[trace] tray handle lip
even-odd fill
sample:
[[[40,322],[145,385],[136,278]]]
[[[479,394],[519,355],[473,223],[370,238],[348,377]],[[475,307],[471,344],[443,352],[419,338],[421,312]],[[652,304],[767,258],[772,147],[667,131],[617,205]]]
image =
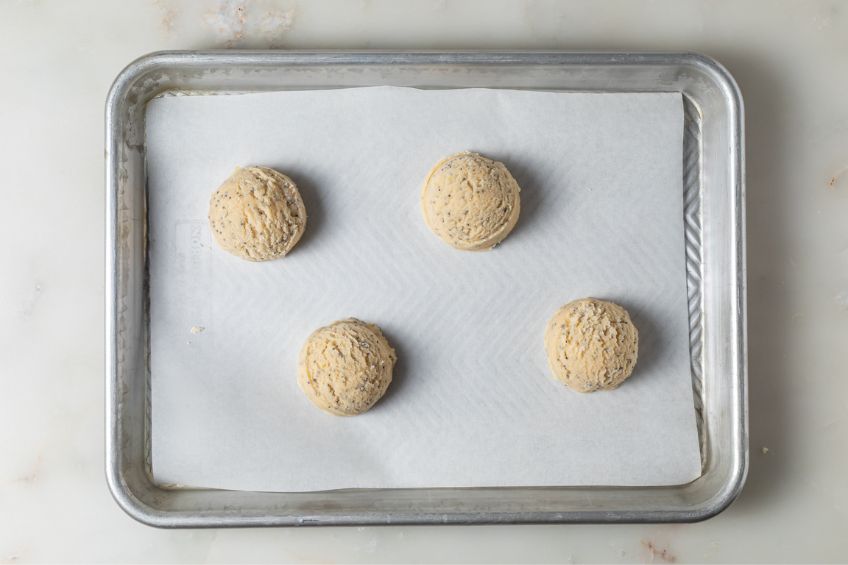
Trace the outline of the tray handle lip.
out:
[[[687,64],[707,72],[733,96],[735,105],[741,109],[742,97],[737,83],[729,71],[717,59],[696,51],[618,50],[532,50],[476,49],[442,50],[413,49],[203,49],[199,50],[162,50],[150,52],[133,60],[116,75],[106,98],[110,106],[127,85],[153,68],[175,65],[193,66],[214,63],[218,65],[241,65],[247,63],[263,66],[308,64],[317,65],[348,64],[475,64],[600,65],[642,65]]]
[[[691,521],[702,521],[721,513],[735,501],[745,485],[749,468],[748,366],[747,355],[747,288],[745,235],[746,231],[745,194],[745,176],[744,99],[739,85],[727,68],[714,58],[698,53],[687,53],[684,57],[686,63],[706,74],[725,95],[729,101],[729,129],[732,151],[730,162],[731,198],[735,206],[735,214],[732,218],[734,229],[733,267],[736,276],[733,291],[734,305],[738,318],[738,327],[733,328],[736,335],[734,342],[737,352],[734,367],[735,402],[732,407],[735,413],[733,423],[733,448],[738,457],[723,485],[711,498],[694,511]]]
[[[120,130],[122,123],[121,113],[132,86],[152,68],[166,62],[165,58],[155,53],[140,58],[130,63],[117,75],[108,92],[105,105],[105,213],[106,217],[105,236],[105,375],[106,386],[105,405],[105,475],[109,492],[120,508],[133,519],[150,526],[167,527],[170,521],[168,511],[160,510],[142,501],[131,488],[122,469],[122,451],[120,433],[120,407],[118,373],[118,345],[116,332],[118,321],[117,287],[118,283],[117,242],[118,212],[117,207]]]

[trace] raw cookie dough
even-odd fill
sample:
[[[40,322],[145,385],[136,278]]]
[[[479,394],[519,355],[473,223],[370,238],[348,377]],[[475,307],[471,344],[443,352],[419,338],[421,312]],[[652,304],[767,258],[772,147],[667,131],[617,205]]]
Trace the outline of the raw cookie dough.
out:
[[[284,256],[293,248],[303,234],[307,218],[304,204],[295,184],[289,177],[275,170],[264,167],[247,167],[237,169],[216,191],[211,198],[208,217],[213,235],[219,246],[230,253],[251,261],[264,261]]]
[[[298,384],[309,399],[321,409],[338,416],[351,416],[366,412],[383,396],[392,380],[392,370],[397,358],[395,352],[376,325],[366,323],[354,318],[348,318],[318,329],[309,336],[300,353],[298,377]]]
[[[520,210],[519,186],[504,164],[471,152],[461,152],[445,158],[437,163],[428,174],[424,182],[421,198],[421,203],[425,222],[434,233],[451,246],[461,250],[481,250],[490,249],[505,238],[516,225]]]
[[[592,298],[586,298],[571,302],[560,308],[548,323],[544,339],[549,365],[558,379],[571,388],[580,392],[614,389],[630,376],[637,361],[638,333],[627,311],[617,304]]]

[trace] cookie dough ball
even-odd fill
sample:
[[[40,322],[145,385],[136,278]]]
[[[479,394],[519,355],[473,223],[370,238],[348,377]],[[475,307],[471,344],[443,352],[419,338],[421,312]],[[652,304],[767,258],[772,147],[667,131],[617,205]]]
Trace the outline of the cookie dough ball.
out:
[[[460,250],[481,250],[490,249],[505,238],[516,225],[520,210],[519,186],[504,164],[471,152],[462,152],[445,158],[435,165],[425,179],[421,197],[422,208],[425,221],[429,228],[446,243]]]
[[[295,184],[289,177],[273,169],[262,167],[248,167],[237,169],[216,191],[211,198],[208,217],[214,238],[221,248],[235,255],[251,261],[264,261],[284,256],[294,247],[304,232],[307,218],[304,204]]]
[[[638,333],[627,311],[620,306],[610,302],[589,298],[572,301],[561,308],[548,323],[544,338],[549,364],[557,378],[572,389],[581,392],[614,389],[630,376],[637,361]]]
[[[392,380],[392,371],[397,358],[395,352],[377,326],[350,317],[318,329],[309,336],[300,353],[298,380],[299,385],[308,398],[318,407],[334,415],[351,416],[366,412],[383,396]]]

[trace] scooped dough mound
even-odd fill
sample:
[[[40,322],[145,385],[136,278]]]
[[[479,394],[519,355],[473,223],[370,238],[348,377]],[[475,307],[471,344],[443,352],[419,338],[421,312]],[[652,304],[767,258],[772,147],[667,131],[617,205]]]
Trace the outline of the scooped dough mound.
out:
[[[304,204],[295,184],[289,177],[273,169],[262,167],[248,167],[237,169],[215,192],[211,198],[208,217],[213,235],[219,246],[230,253],[251,261],[265,261],[286,255],[300,239],[305,229],[307,217]]]
[[[617,304],[591,298],[586,298],[571,302],[560,308],[548,323],[544,340],[549,364],[556,377],[569,387],[580,392],[614,389],[630,376],[637,361],[638,333],[627,311]]]
[[[298,380],[299,385],[308,398],[321,409],[338,416],[351,416],[366,412],[383,396],[392,380],[392,371],[397,358],[395,352],[377,326],[350,317],[318,329],[309,336],[300,353]]]
[[[428,174],[423,185],[421,201],[425,222],[434,233],[449,245],[461,250],[481,250],[490,249],[505,238],[516,225],[520,210],[520,187],[504,164],[471,152],[463,152],[446,157],[435,165]]]

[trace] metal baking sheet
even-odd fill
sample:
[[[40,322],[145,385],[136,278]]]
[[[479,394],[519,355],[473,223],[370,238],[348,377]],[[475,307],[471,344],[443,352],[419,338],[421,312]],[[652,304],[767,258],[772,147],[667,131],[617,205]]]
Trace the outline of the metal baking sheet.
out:
[[[116,81],[107,103],[108,281],[107,455],[109,483],[118,502],[135,518],[159,526],[207,526],[276,524],[545,522],[694,520],[713,515],[728,504],[741,487],[746,466],[744,299],[742,208],[741,100],[731,78],[715,62],[697,55],[626,55],[550,53],[308,53],[230,52],[226,53],[176,53],[151,55],[131,65]],[[326,88],[369,85],[420,86],[430,88],[477,87],[602,92],[681,92],[686,100],[686,134],[684,138],[684,192],[692,374],[700,425],[704,467],[702,476],[689,484],[669,487],[532,487],[518,488],[378,489],[293,493],[263,493],[159,488],[149,476],[149,372],[147,347],[146,226],[143,125],[145,103],[158,94],[177,92],[213,93]]]

